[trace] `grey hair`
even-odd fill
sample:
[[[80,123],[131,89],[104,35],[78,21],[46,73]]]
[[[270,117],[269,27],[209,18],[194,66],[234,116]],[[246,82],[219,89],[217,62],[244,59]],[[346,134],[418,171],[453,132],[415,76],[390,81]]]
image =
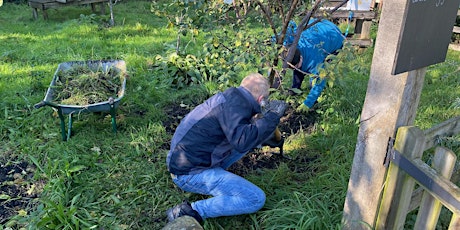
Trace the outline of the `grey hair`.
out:
[[[251,73],[243,79],[240,85],[246,89],[251,93],[255,100],[256,100],[260,97],[258,96],[268,97],[269,93],[269,83],[267,78],[262,75],[258,73]]]

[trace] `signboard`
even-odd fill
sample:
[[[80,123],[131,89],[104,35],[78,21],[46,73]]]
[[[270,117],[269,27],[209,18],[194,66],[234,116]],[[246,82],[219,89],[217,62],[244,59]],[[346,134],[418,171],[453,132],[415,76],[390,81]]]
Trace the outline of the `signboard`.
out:
[[[397,74],[417,69],[445,61],[446,55],[457,13],[460,4],[460,0],[407,0],[408,6],[404,15],[405,19],[403,22],[402,31],[399,40],[394,64],[392,74]]]

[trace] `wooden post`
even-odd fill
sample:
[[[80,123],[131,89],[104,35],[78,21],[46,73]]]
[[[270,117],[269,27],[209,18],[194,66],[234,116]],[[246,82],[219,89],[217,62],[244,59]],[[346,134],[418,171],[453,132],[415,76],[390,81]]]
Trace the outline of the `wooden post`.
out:
[[[361,29],[360,39],[370,39],[370,33],[372,22],[373,21],[366,20],[364,21],[363,21]]]
[[[420,207],[414,227],[414,229],[419,229],[434,230],[438,221],[439,215],[441,211],[442,205],[440,201],[435,198],[428,192],[424,192]],[[441,175],[448,179],[452,176],[452,174],[456,161],[457,157],[452,151],[442,147],[437,147],[435,153],[433,160],[432,167]]]
[[[369,80],[368,87],[361,117],[359,133],[343,212],[343,229],[367,229],[374,226],[379,205],[386,169],[383,165],[387,150],[389,138],[394,137],[398,127],[413,124],[423,84],[426,67],[416,70],[395,75],[391,74],[397,51],[397,46],[403,25],[404,13],[407,7],[407,1],[391,0],[385,0],[381,15]]]
[[[38,12],[37,8],[32,8],[33,16],[34,19],[36,20],[38,17]]]

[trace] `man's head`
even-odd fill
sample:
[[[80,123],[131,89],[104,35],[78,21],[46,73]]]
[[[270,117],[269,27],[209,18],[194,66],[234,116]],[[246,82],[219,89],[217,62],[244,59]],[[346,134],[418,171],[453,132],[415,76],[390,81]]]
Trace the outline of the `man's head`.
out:
[[[267,79],[262,75],[258,73],[251,73],[243,79],[240,85],[241,86],[249,91],[256,101],[259,103],[264,99],[268,97],[269,93],[269,83]]]
[[[291,69],[294,65],[294,67],[300,69],[302,65],[303,59],[303,58],[299,50],[296,47],[295,51],[294,56],[291,62],[290,63],[292,66],[289,66]],[[291,48],[286,48],[282,53],[282,59],[285,60],[286,60],[288,53]]]

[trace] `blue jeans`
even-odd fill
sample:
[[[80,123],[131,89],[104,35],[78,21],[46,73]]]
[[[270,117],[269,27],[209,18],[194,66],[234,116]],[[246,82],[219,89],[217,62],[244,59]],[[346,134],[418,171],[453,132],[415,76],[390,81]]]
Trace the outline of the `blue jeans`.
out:
[[[178,175],[172,178],[175,184],[184,191],[189,192],[213,196],[207,199],[198,201],[191,203],[192,208],[198,212],[203,219],[224,216],[229,216],[253,213],[261,209],[264,205],[266,198],[265,193],[257,186],[245,179],[239,176],[225,170],[226,169],[245,155],[237,152],[232,152],[232,154],[222,163],[220,167],[211,168],[203,171],[197,174],[189,175]]]

